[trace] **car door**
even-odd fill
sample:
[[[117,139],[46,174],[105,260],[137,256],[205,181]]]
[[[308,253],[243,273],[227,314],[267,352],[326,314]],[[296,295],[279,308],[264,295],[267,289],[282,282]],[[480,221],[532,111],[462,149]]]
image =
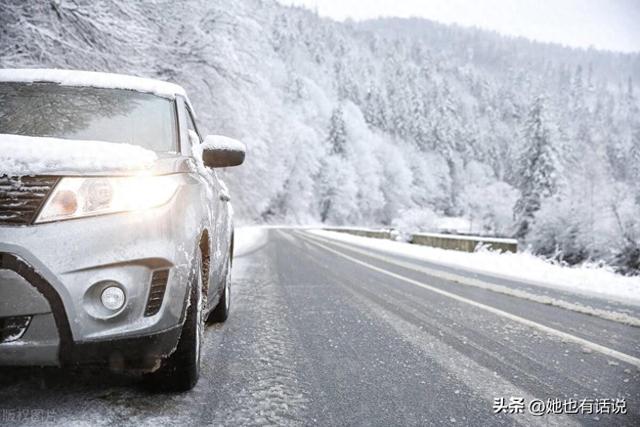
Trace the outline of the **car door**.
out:
[[[223,256],[223,266],[226,267],[226,261],[231,254],[229,252],[231,245],[232,223],[232,216],[231,197],[228,189],[218,172],[212,169],[219,191],[219,200],[221,201],[219,222],[221,227],[220,241],[221,243],[221,249]]]
[[[222,187],[220,182],[214,169],[206,168],[206,172],[204,172],[202,177],[213,193],[213,205],[211,206],[212,220],[210,231],[210,278],[208,293],[207,297],[211,300],[219,291],[221,281],[224,277],[226,262],[227,249],[229,240],[226,236],[229,228],[227,224],[229,216],[228,199],[228,192]],[[194,117],[189,107],[185,104],[187,127],[189,134],[194,135],[197,140],[192,142],[192,144],[199,144],[204,140],[198,131]]]

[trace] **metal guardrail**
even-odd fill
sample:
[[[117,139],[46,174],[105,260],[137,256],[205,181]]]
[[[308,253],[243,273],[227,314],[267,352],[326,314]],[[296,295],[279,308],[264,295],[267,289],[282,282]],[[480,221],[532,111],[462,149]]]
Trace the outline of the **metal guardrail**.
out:
[[[468,252],[475,252],[479,246],[483,246],[495,251],[516,253],[518,250],[518,243],[516,239],[491,238],[476,236],[464,236],[428,233],[420,233],[412,235],[409,241],[410,243],[446,249]]]
[[[517,240],[513,239],[460,235],[455,235],[432,233],[420,233],[408,235],[408,243],[458,251],[471,252],[475,252],[481,245],[495,251],[516,253],[518,250],[518,244]],[[395,229],[374,230],[354,228],[344,228],[325,228],[325,230],[345,233],[363,237],[377,238],[381,239],[396,240],[399,234]]]

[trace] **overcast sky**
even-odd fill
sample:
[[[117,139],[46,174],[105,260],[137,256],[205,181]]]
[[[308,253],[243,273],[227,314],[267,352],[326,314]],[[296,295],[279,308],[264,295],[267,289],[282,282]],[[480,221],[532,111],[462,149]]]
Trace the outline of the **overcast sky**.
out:
[[[368,19],[381,16],[422,17],[446,23],[455,23],[465,26],[474,26],[494,30],[506,34],[520,36],[542,41],[554,42],[577,47],[586,47],[593,46],[600,49],[640,52],[640,0],[278,0],[284,4],[304,5],[318,11],[321,15],[340,20],[350,18],[356,20]]]

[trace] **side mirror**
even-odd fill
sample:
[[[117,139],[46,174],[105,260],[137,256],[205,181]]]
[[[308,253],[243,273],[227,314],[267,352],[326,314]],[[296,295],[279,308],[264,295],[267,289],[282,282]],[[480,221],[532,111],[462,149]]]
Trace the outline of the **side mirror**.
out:
[[[245,158],[246,148],[243,143],[235,139],[217,135],[208,135],[201,145],[202,153],[202,159],[205,166],[215,168],[236,166],[242,164]]]

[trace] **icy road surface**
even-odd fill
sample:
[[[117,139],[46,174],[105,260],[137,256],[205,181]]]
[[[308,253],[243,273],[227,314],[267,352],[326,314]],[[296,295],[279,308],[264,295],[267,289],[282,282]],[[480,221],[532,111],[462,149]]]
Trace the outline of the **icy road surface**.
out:
[[[202,378],[193,392],[177,395],[148,393],[129,378],[70,370],[13,368],[0,370],[0,425],[221,425],[579,425],[640,425],[640,328],[538,302],[446,280],[407,265],[407,260],[369,256],[365,251],[300,230],[270,229],[267,236],[235,260],[232,313],[226,324],[210,327],[206,330]],[[626,399],[628,415],[555,415],[493,414],[494,398],[522,397],[527,404],[533,399]],[[637,308],[590,298],[588,305],[638,316]],[[552,297],[568,299],[564,291]],[[502,279],[500,286],[511,286]]]

